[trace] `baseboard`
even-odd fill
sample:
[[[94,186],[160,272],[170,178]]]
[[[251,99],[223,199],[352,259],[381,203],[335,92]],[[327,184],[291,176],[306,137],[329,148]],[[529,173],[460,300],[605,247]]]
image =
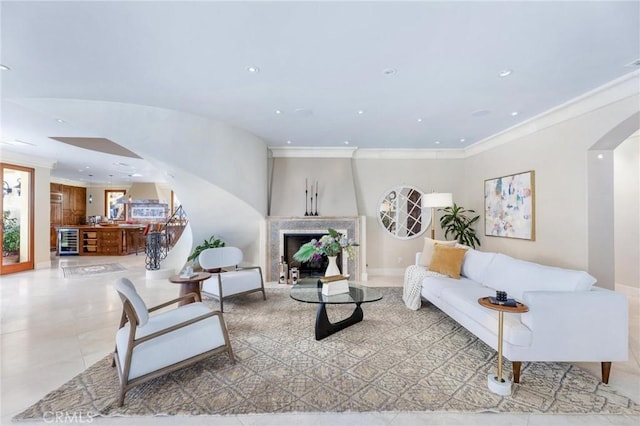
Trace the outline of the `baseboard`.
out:
[[[51,267],[51,260],[47,260],[49,261],[39,262],[37,263],[35,267],[35,269],[50,269]]]
[[[628,297],[640,297],[640,288],[616,283],[615,286],[615,291],[619,292],[627,296]]]
[[[371,276],[403,276],[406,268],[367,268],[367,274]]]
[[[161,279],[168,278],[171,276],[176,274],[176,273],[173,269],[165,268],[166,269],[152,270],[146,270],[146,271],[145,275],[146,279]]]

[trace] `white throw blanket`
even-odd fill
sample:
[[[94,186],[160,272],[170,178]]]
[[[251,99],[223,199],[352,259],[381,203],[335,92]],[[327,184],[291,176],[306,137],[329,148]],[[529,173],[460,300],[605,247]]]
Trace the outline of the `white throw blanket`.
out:
[[[436,272],[430,271],[425,267],[420,265],[411,265],[405,270],[403,292],[403,300],[408,309],[417,310],[421,307],[421,283],[423,278],[427,276],[445,276]]]

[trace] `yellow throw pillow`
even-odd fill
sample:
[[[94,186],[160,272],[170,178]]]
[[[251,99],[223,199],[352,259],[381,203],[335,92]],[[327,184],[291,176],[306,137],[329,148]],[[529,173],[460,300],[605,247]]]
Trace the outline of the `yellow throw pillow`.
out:
[[[419,264],[423,266],[429,266],[431,261],[434,250],[435,244],[440,244],[445,246],[449,246],[453,247],[457,244],[457,240],[451,241],[445,241],[435,240],[427,237],[425,240],[423,249]]]
[[[462,264],[464,256],[467,250],[462,248],[451,247],[440,244],[435,244],[433,255],[428,269],[431,271],[437,272],[455,279],[459,279]]]

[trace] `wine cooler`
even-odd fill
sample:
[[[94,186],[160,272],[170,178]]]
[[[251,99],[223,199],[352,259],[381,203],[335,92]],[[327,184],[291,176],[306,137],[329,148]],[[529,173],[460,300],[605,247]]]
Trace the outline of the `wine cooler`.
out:
[[[79,254],[79,230],[76,228],[60,228],[58,232],[58,255],[75,255]]]

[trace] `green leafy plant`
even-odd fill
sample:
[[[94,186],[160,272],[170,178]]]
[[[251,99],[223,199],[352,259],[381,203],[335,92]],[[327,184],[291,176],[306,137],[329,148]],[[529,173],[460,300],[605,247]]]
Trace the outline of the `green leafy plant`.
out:
[[[460,243],[475,248],[476,244],[480,246],[480,242],[476,235],[476,231],[473,227],[475,223],[479,220],[480,216],[469,217],[468,215],[476,212],[473,210],[467,210],[462,207],[455,204],[451,207],[442,208],[437,210],[445,213],[440,219],[440,224],[445,233],[444,232],[445,239],[451,234]]]
[[[187,259],[187,261],[196,261],[201,252],[209,248],[216,248],[223,247],[227,244],[222,240],[214,236],[216,235],[212,235],[208,240],[204,240],[203,244],[196,246],[191,254]]]
[[[353,260],[355,253],[355,247],[359,245],[353,239],[349,239],[332,228],[328,228],[328,235],[323,235],[319,240],[313,239],[309,242],[302,245],[298,251],[294,254],[293,258],[298,261],[302,262],[306,262],[310,260],[318,260],[323,256],[336,256],[345,250],[349,258]]]
[[[3,211],[3,222],[2,226],[3,236],[3,256],[18,253],[20,249],[20,227],[17,218],[10,218],[10,211]]]

